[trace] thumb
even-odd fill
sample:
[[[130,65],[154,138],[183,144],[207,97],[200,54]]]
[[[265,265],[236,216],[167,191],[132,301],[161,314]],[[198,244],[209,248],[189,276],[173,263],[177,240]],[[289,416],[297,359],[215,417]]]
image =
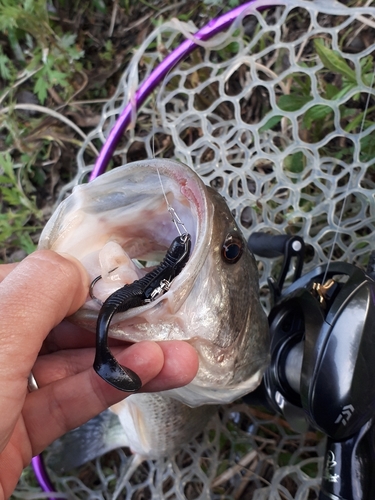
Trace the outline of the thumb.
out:
[[[40,250],[30,255],[15,267],[0,284],[0,344],[2,348],[0,352],[0,389],[4,388],[4,384],[27,377],[33,365],[45,338],[53,327],[60,323],[64,317],[73,313],[82,305],[87,296],[89,279],[82,265],[72,257],[66,258],[54,252],[47,250]]]
[[[5,278],[0,284],[0,414],[2,418],[0,425],[0,451],[4,447],[12,433],[23,406],[26,395],[27,379],[34,364],[44,339],[52,328],[58,324],[67,315],[71,314],[82,305],[87,295],[88,285],[88,277],[84,269],[77,261],[65,258],[51,251],[37,251],[18,264]]]

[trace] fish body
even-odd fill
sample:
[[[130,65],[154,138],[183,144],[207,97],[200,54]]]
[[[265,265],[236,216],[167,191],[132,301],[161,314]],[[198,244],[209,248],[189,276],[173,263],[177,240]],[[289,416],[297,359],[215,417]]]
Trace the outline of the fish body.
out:
[[[47,465],[56,472],[63,473],[76,468],[116,448],[127,447],[140,458],[155,459],[162,457],[172,456],[195,437],[202,432],[217,409],[217,405],[208,405],[192,408],[172,398],[167,397],[161,394],[138,394],[130,396],[116,405],[55,441],[49,448],[46,457]]]
[[[169,427],[166,407],[159,398],[167,398],[174,415],[181,414],[181,418],[203,422],[200,408],[188,417],[184,404],[193,407],[228,403],[256,389],[269,362],[269,340],[267,319],[260,303],[258,291],[258,273],[255,261],[223,198],[216,192],[204,184],[195,172],[185,165],[175,161],[154,159],[131,163],[110,171],[88,184],[77,186],[69,197],[61,203],[46,226],[41,236],[39,247],[71,254],[82,262],[92,279],[101,274],[103,278],[95,287],[95,296],[103,301],[118,288],[148,273],[150,264],[160,262],[173,239],[177,236],[177,229],[168,210],[167,201],[184,224],[191,237],[192,248],[190,257],[182,272],[173,280],[169,290],[153,302],[115,315],[111,323],[109,335],[126,341],[135,342],[143,340],[185,340],[195,347],[199,356],[199,370],[194,380],[185,387],[168,391],[154,398],[161,419],[157,432]],[[120,421],[127,421],[121,415],[138,413],[134,410],[138,398],[139,403],[138,420],[147,423],[147,411],[151,413],[152,395],[135,395],[130,397],[116,408]],[[70,320],[94,332],[100,305],[89,297],[83,307]],[[132,448],[139,453],[143,451],[150,456],[152,447],[144,443],[140,449],[133,441]],[[144,262],[146,267],[140,267],[139,262]]]

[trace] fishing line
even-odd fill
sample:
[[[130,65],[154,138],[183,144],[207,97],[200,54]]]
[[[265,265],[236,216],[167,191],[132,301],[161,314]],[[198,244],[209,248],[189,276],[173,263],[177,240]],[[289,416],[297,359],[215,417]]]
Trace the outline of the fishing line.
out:
[[[159,96],[161,93],[162,87],[159,87],[158,91],[151,94],[156,97],[155,98],[152,104],[153,113],[152,116],[152,158],[154,159],[156,158],[155,149],[155,136],[157,125],[156,119],[157,105],[158,100]],[[166,79],[172,71],[174,68],[174,66],[169,68],[169,69],[165,75],[164,79]],[[164,148],[159,148],[158,155],[163,149]],[[159,179],[161,183],[160,176],[159,172],[158,170],[159,178]]]
[[[165,199],[167,207],[167,209],[171,216],[173,222],[176,228],[179,235],[180,236],[184,235],[183,234],[187,234],[187,230],[184,224],[181,220],[177,214],[175,210],[170,204],[167,198],[165,191],[160,174],[159,169],[157,167],[157,171],[163,195]],[[182,227],[184,232],[182,233],[181,233],[180,229],[180,225]]]
[[[177,214],[174,208],[170,204],[167,197],[161,177],[160,172],[157,166],[157,172],[159,181],[162,191],[163,196],[165,200],[168,211],[171,216],[171,219],[175,226],[180,237],[183,234],[188,234],[185,226]],[[155,134],[156,126],[155,122],[156,118],[155,112],[152,116],[152,125],[153,129],[152,140],[152,158],[155,159]],[[180,226],[184,229],[184,233],[181,233]]]
[[[333,242],[332,242],[327,264],[325,272],[322,281],[323,285],[325,283],[329,268],[329,266],[332,260],[335,247],[337,242],[342,221],[350,188],[350,177],[347,184],[342,206],[339,215],[338,223],[337,224],[337,228],[335,232]],[[363,132],[365,121],[366,116],[369,106],[371,94],[369,90],[367,97],[365,108],[362,119],[361,124],[359,135]],[[373,87],[375,75],[375,71],[373,71],[372,76],[370,88],[371,90]]]
[[[160,174],[159,167],[157,167],[157,172],[163,196],[165,200],[168,212],[171,215],[171,219],[175,226],[180,237],[183,234],[188,234],[185,226],[177,214],[175,210],[170,204],[168,200]],[[155,160],[155,142],[156,120],[156,111],[152,116],[152,125],[153,129],[152,140],[152,156]],[[157,109],[157,100],[161,90],[161,89],[156,93],[156,97],[153,105],[155,112]],[[165,80],[171,72],[173,68],[171,67],[167,73],[165,74]],[[181,233],[180,226],[184,229],[184,233]]]

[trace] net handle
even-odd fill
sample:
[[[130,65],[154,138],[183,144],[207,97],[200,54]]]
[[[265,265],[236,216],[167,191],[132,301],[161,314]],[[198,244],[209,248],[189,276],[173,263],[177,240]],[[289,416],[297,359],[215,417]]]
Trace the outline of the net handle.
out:
[[[198,47],[197,43],[189,39],[183,42],[175,49],[153,70],[149,76],[138,88],[134,95],[134,99],[126,105],[109,134],[100,152],[90,176],[90,181],[102,174],[105,170],[125,129],[129,126],[133,114],[137,112],[150,94],[161,82],[171,69]],[[255,10],[261,11],[269,8],[273,6],[284,5],[283,1],[277,0],[250,0],[249,2],[237,7],[217,18],[213,19],[202,28],[194,34],[194,38],[200,41],[205,41],[211,38],[228,27],[238,18]]]

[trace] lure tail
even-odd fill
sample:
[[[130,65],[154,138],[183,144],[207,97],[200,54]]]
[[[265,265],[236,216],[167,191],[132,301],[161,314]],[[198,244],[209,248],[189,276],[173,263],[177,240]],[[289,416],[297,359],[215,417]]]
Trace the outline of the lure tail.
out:
[[[104,303],[99,314],[97,323],[96,352],[94,363],[94,369],[99,376],[115,388],[127,392],[134,392],[140,389],[142,385],[141,379],[135,372],[128,368],[119,364],[109,349],[108,344],[108,332],[110,323],[115,313],[124,311],[130,308],[139,306],[144,303],[134,290],[127,287],[123,287],[110,296]]]
[[[132,370],[118,363],[108,348],[107,346],[105,349],[97,350],[94,363],[94,368],[96,372],[101,378],[114,387],[119,390],[127,392],[134,392],[138,390],[142,387],[142,382],[139,376]]]

